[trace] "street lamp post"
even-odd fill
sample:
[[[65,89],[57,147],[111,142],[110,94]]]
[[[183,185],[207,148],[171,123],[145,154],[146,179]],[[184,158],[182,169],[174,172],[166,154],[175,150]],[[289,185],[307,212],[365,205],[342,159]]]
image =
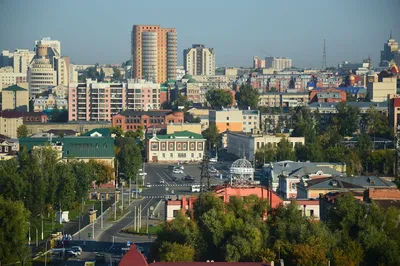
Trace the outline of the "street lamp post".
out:
[[[46,241],[45,248],[45,266],[47,266],[47,246],[49,239]]]
[[[41,220],[42,218],[41,223],[41,240],[45,239],[44,238],[44,227],[43,216],[41,216]]]
[[[101,215],[100,213],[101,219],[101,229],[103,229],[103,214],[102,216],[103,212],[103,195],[100,194],[101,202]]]
[[[29,224],[28,235],[28,244],[30,247],[31,243],[31,223],[30,222],[26,222]]]

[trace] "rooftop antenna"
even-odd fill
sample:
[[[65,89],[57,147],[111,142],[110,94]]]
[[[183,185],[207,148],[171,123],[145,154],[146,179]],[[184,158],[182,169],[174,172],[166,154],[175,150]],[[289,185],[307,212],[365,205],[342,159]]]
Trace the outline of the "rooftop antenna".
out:
[[[392,30],[390,30],[390,35],[389,39],[392,39]]]
[[[326,41],[324,38],[323,52],[322,65],[321,69],[324,70],[326,70],[327,66],[326,55]]]

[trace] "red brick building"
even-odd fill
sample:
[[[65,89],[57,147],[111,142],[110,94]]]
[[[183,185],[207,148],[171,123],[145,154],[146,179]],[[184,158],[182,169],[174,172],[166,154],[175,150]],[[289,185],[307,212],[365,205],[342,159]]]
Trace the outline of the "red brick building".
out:
[[[175,123],[184,123],[184,112],[177,112],[170,110],[155,110],[153,111],[124,111],[112,117],[112,127],[121,127],[124,131],[131,130],[136,130],[140,126],[147,128],[151,126],[155,126],[164,124]]]
[[[342,102],[346,101],[346,92],[342,90],[339,90],[334,88],[330,88],[328,89],[315,89],[311,91],[309,96],[310,102]]]

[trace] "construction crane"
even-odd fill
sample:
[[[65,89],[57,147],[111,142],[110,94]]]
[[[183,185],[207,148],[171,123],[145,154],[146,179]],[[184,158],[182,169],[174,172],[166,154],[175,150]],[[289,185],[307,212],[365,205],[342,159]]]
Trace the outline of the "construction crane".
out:
[[[273,57],[271,55],[260,49],[260,51],[269,57]]]

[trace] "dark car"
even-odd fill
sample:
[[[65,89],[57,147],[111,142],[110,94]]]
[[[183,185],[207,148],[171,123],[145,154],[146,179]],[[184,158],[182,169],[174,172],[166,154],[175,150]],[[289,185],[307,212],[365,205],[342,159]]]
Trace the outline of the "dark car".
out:
[[[190,182],[194,182],[195,180],[192,176],[188,175],[184,177],[184,180]]]

